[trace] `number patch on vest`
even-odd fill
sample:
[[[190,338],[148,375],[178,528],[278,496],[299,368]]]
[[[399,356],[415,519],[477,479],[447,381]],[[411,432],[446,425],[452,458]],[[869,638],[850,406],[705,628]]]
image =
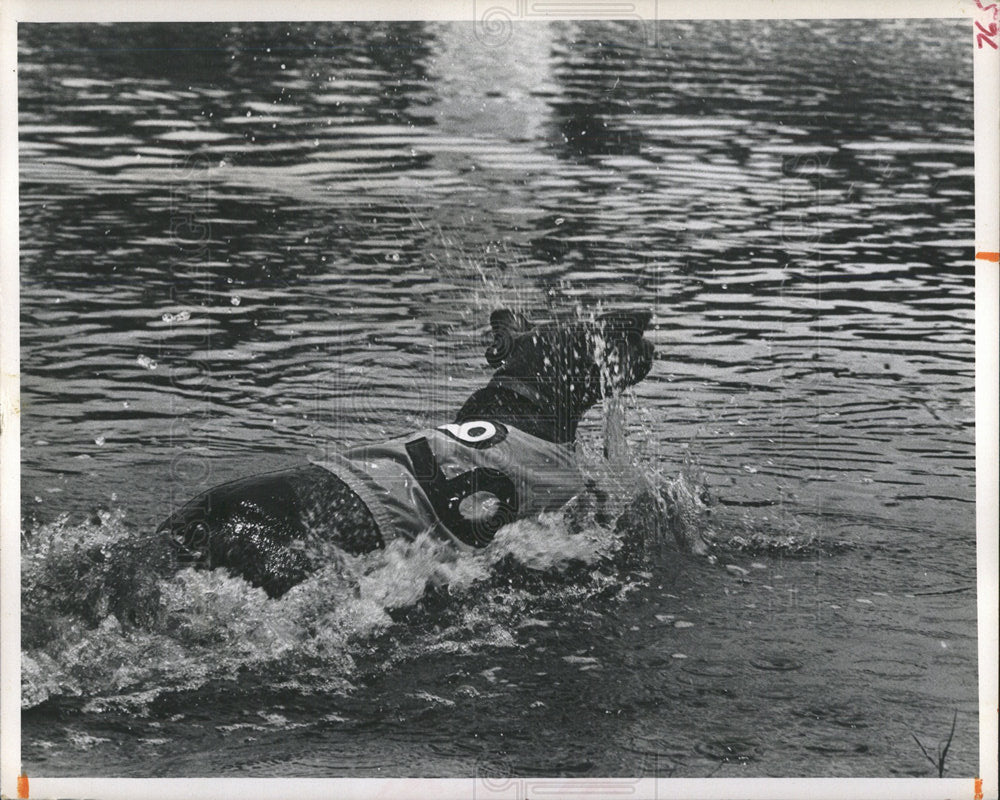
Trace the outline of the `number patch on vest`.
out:
[[[406,444],[406,449],[412,463],[415,476],[441,522],[461,541],[476,547],[484,547],[492,540],[499,528],[515,520],[519,505],[516,486],[509,476],[498,470],[479,466],[449,479],[443,474],[427,439],[422,437]],[[461,424],[447,424],[438,429],[464,445],[477,449],[492,447],[506,438],[508,430],[499,422],[471,421]],[[482,492],[497,499],[494,513],[487,518],[472,520],[462,514],[460,507],[463,500]]]
[[[488,449],[503,441],[507,435],[507,428],[500,423],[486,420],[475,420],[459,424],[451,423],[440,426],[437,428],[462,444],[478,449]]]

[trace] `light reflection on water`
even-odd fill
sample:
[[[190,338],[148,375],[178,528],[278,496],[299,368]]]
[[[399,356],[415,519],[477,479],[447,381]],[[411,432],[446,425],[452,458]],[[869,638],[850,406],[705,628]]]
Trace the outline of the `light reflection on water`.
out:
[[[25,762],[69,773],[129,774],[222,772],[321,774],[468,774],[473,762],[526,774],[631,774],[658,752],[676,774],[924,774],[908,732],[932,739],[961,711],[953,754],[956,771],[976,764],[974,557],[972,183],[971,82],[965,28],[952,22],[661,23],[655,46],[624,22],[519,25],[507,47],[483,48],[466,24],[21,27],[20,61],[22,493],[28,530],[68,513],[79,526],[96,506],[116,508],[143,530],[204,484],[296,462],[333,448],[439,424],[486,378],[481,345],[489,310],[506,302],[538,315],[596,306],[653,308],[658,363],[637,390],[628,438],[647,466],[673,476],[693,462],[716,495],[715,534],[756,544],[713,565],[674,552],[614,604],[591,598],[590,616],[564,615],[575,588],[540,595],[548,628],[503,615],[522,595],[469,602],[450,634],[413,631],[387,656],[379,642],[362,646],[397,666],[371,668],[355,694],[315,697],[279,688],[290,676],[259,676],[239,702],[203,689],[207,718],[191,718],[162,700],[138,749],[52,739],[53,710],[26,715]],[[814,536],[853,548],[792,559],[774,544]],[[232,738],[244,711],[260,707],[252,742]],[[75,710],[79,737],[115,725]],[[594,413],[581,434],[595,448],[602,429]],[[753,665],[797,663],[787,672]]]

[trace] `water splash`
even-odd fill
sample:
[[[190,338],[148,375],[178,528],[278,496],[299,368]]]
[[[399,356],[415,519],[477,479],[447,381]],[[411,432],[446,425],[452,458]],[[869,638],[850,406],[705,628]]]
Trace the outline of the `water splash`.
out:
[[[562,511],[519,520],[501,530],[487,548],[465,553],[429,536],[395,541],[384,550],[360,556],[338,553],[320,570],[276,600],[223,570],[170,570],[164,542],[132,531],[121,512],[105,512],[81,524],[64,517],[24,535],[22,705],[31,708],[53,698],[81,698],[89,708],[126,708],[140,711],[161,694],[195,689],[210,682],[235,682],[252,673],[281,676],[299,689],[349,691],[361,660],[368,660],[373,648],[381,652],[376,669],[387,669],[401,660],[442,648],[471,653],[478,648],[513,646],[519,623],[541,605],[566,606],[626,592],[653,552],[669,540],[688,542],[696,495],[683,477],[659,486],[648,481],[624,514],[603,522],[601,505],[582,497]],[[623,472],[590,473],[609,496],[621,489]]]

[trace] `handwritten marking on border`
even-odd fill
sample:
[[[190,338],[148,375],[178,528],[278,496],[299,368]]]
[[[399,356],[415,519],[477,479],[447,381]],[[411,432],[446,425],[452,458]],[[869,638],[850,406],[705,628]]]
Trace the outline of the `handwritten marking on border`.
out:
[[[17,780],[17,797],[21,800],[27,800],[29,797],[29,781],[26,773],[23,769]]]
[[[975,21],[975,29],[979,31],[975,37],[977,49],[982,49],[984,42],[995,50],[999,48],[996,40],[998,33],[998,3],[995,2],[985,7],[980,0],[975,0],[976,6],[984,12],[989,14],[990,21],[988,27],[984,26],[983,22]]]
[[[996,263],[1000,263],[1000,252],[984,251],[980,251],[976,253],[976,260],[983,260]]]

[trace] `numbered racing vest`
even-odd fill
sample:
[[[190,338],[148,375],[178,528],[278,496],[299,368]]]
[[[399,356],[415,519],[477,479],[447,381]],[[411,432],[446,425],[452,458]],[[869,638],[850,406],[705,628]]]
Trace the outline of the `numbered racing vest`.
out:
[[[551,443],[494,420],[479,420],[429,429],[376,445],[359,446],[317,464],[341,478],[367,505],[387,542],[399,534],[411,540],[429,529],[468,545],[480,547],[488,544],[501,526],[517,518],[559,508],[584,489],[584,481],[578,469],[572,445]]]

